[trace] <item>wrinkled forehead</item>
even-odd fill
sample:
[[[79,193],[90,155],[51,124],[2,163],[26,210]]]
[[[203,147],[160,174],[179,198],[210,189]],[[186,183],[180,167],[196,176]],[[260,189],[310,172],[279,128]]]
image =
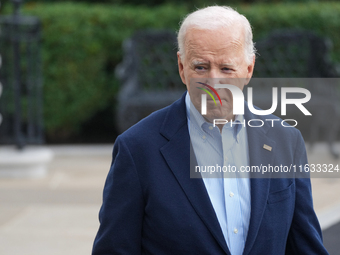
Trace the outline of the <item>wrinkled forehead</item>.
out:
[[[187,31],[184,44],[185,55],[193,51],[204,51],[219,52],[221,53],[228,48],[237,51],[240,49],[244,49],[245,39],[244,26],[237,24],[233,26],[225,28],[209,29],[202,29],[194,27],[189,28]]]

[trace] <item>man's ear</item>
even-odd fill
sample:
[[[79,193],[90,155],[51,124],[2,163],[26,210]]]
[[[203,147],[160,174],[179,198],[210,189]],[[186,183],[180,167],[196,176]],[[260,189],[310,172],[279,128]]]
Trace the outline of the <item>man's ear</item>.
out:
[[[180,52],[177,52],[178,65],[179,73],[180,76],[183,83],[184,84],[186,85],[186,82],[184,72],[184,65],[181,59],[181,57]]]
[[[255,55],[254,53],[253,60],[251,63],[251,64],[248,65],[247,70],[247,77],[245,85],[247,85],[250,81],[251,77],[252,77],[255,64]]]

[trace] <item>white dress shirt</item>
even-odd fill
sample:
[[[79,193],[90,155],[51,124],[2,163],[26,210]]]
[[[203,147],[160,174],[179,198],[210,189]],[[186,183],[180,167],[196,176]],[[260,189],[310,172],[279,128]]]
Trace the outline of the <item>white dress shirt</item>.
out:
[[[196,158],[198,164],[203,172],[205,166],[218,166],[233,167],[238,170],[234,173],[225,173],[222,171],[212,174],[207,172],[202,173],[203,180],[221,228],[223,234],[229,249],[232,255],[242,255],[245,244],[249,226],[251,204],[250,189],[250,181],[247,174],[237,172],[241,166],[245,166],[249,165],[249,159],[247,135],[244,118],[240,115],[237,115],[232,126],[229,123],[225,124],[221,133],[217,126],[214,128],[212,123],[206,122],[202,115],[196,109],[191,102],[189,94],[187,92],[186,99],[187,116],[190,138]]]

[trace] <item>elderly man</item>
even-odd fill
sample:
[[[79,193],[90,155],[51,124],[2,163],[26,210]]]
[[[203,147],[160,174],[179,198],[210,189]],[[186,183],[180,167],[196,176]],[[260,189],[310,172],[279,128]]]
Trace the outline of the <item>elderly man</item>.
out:
[[[194,151],[193,164],[203,165],[212,164],[239,166],[267,164],[292,164],[299,165],[307,162],[303,139],[296,128],[270,128],[270,123],[256,129],[240,125],[213,125],[213,119],[217,118],[232,121],[239,124],[254,117],[246,107],[244,115],[233,115],[233,99],[228,89],[218,89],[220,107],[216,107],[214,99],[206,100],[207,114],[201,115],[203,91],[214,92],[214,83],[230,83],[242,89],[249,81],[252,75],[255,59],[251,27],[246,18],[230,8],[214,6],[199,10],[187,16],[182,23],[178,35],[179,50],[178,55],[179,74],[188,91],[177,101],[168,107],[154,113],[137,124],[118,137],[114,146],[112,165],[105,184],[103,202],[100,214],[100,227],[94,243],[93,255],[124,254],[186,255],[201,254],[257,255],[304,254],[328,254],[323,246],[319,224],[313,209],[310,183],[309,179],[279,178],[231,178],[206,178],[190,178],[190,151]],[[279,119],[273,115],[270,119]]]

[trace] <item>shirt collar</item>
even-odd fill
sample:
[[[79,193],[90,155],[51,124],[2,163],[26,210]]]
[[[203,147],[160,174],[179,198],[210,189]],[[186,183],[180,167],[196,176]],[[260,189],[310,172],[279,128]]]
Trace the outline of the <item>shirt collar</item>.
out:
[[[194,106],[192,103],[188,91],[186,94],[185,101],[186,107],[187,117],[189,132],[190,134],[190,122],[197,127],[202,131],[208,134],[208,128],[214,124],[207,122]],[[245,122],[244,117],[243,115],[235,115],[235,120],[231,122],[224,125],[223,129],[228,129],[232,128],[234,130],[233,134],[237,142],[237,137],[242,128],[245,126]],[[232,122],[232,127],[231,125]]]

